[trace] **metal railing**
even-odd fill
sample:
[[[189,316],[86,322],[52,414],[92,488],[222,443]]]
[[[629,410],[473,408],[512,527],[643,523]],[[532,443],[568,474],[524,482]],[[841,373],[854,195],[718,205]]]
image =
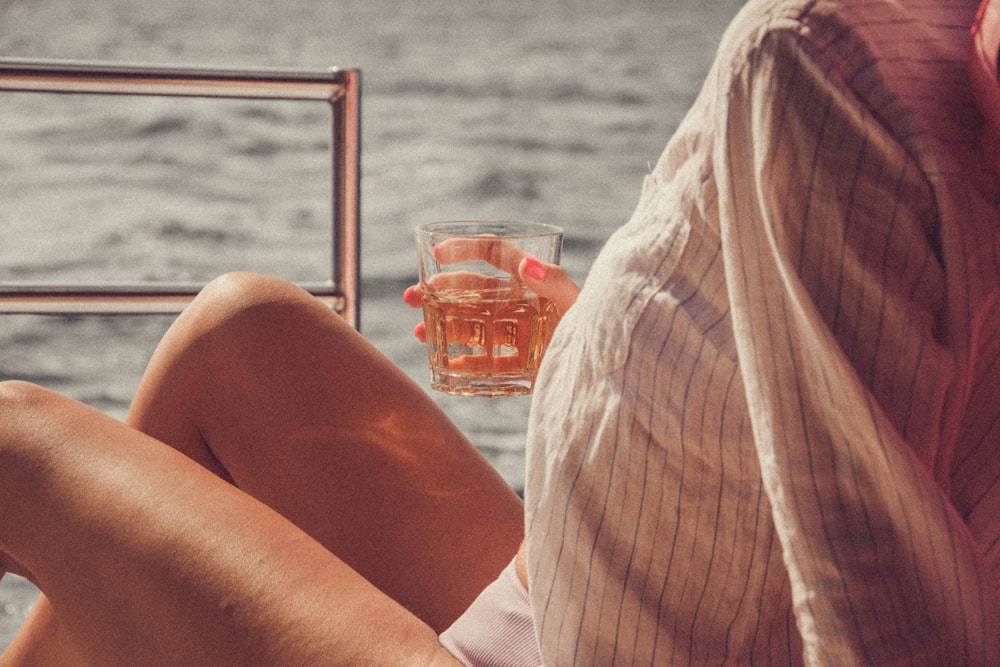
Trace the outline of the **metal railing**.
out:
[[[360,71],[353,69],[333,69],[313,72],[249,71],[170,68],[89,63],[29,61],[0,59],[0,91],[188,97],[326,101],[331,106],[331,197],[332,238],[330,279],[325,282],[300,284],[327,304],[357,328],[360,323],[360,287]],[[185,283],[29,284],[0,282],[0,313],[53,313],[134,314],[179,312],[196,295],[202,285]]]

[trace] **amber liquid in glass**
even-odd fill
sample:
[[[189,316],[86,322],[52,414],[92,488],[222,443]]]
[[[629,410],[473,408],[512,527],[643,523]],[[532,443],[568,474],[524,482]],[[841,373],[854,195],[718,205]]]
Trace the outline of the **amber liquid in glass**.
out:
[[[429,362],[432,372],[432,388],[449,393],[464,395],[495,396],[527,394],[531,392],[536,372],[549,341],[554,323],[552,303],[520,286],[510,289],[482,290],[454,289],[425,292],[423,301]]]

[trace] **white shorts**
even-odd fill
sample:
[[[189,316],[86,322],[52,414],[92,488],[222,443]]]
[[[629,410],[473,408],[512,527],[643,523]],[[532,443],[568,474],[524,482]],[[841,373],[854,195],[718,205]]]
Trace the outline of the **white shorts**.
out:
[[[516,573],[515,562],[511,561],[495,581],[488,586],[469,607],[440,637],[441,644],[467,667],[540,667],[541,660],[535,635],[528,593]]]

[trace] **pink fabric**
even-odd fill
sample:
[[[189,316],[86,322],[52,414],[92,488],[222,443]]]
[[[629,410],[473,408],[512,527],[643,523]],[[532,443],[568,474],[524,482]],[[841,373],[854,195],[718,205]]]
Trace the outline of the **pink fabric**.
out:
[[[984,0],[977,14],[976,22],[973,28],[969,54],[970,80],[977,102],[987,121],[983,137],[985,157],[996,171],[1000,172],[1000,81],[998,81],[998,51],[1000,51],[1000,0]]]
[[[467,667],[536,667],[542,665],[534,630],[528,593],[516,574],[513,560],[497,579],[484,590],[460,618],[440,636],[440,643]]]

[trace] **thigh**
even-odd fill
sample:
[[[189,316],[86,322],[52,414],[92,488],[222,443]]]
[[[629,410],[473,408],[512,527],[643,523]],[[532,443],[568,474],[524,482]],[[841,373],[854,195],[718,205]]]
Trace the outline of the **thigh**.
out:
[[[31,385],[0,383],[0,505],[0,549],[30,573],[55,608],[60,630],[91,664],[247,665],[252,664],[406,664],[414,653],[430,660],[441,656],[434,632],[281,515],[167,446],[88,407]]]
[[[438,630],[447,626],[503,568],[513,556],[522,537],[523,523],[520,499],[423,390],[322,303],[288,283],[260,276],[234,274],[212,284],[176,323],[154,355],[128,418],[133,426],[177,448],[287,517],[384,591]]]

